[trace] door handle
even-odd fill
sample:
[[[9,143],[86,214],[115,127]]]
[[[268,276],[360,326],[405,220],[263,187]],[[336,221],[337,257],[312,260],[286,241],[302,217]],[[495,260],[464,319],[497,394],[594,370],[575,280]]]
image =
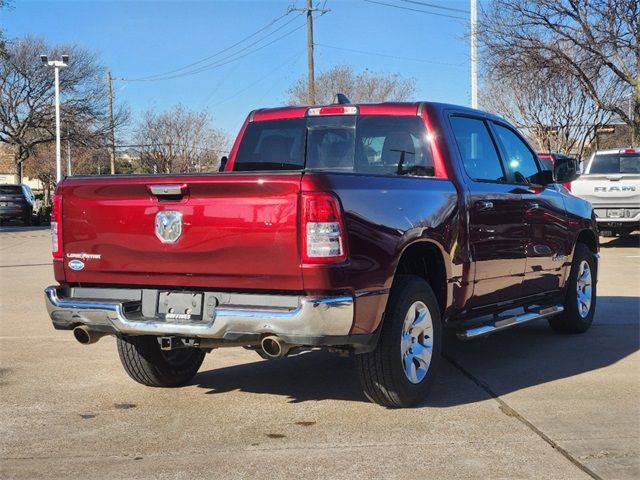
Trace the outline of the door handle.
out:
[[[535,202],[527,202],[527,206],[526,211],[529,212],[539,209],[540,207],[539,203]]]
[[[493,209],[494,206],[493,202],[489,201],[479,201],[477,202],[476,203],[476,208],[480,211],[484,211]]]
[[[161,199],[166,198],[173,198],[180,197],[184,196],[187,190],[187,184],[158,184],[156,185],[148,185],[148,188],[151,194]]]

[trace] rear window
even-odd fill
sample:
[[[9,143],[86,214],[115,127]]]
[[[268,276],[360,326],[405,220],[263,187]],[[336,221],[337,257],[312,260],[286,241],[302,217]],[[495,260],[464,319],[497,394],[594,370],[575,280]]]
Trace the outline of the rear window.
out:
[[[640,174],[640,152],[638,153],[628,153],[622,154],[618,153],[606,154],[596,154],[591,163],[589,171],[590,174]]]
[[[22,195],[22,189],[20,185],[0,185],[0,194],[5,195]]]
[[[411,175],[434,176],[433,157],[426,141],[426,131],[422,120],[416,116],[324,116],[310,118],[254,122],[249,125],[241,142],[234,165],[234,171],[295,170],[313,170],[386,175]]]

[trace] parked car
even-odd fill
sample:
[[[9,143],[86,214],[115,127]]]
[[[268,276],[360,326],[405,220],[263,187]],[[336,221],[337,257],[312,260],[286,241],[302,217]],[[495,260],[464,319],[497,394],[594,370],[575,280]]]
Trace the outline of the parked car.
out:
[[[0,221],[15,219],[19,219],[25,225],[31,225],[34,206],[35,197],[29,186],[22,184],[18,185],[14,184],[2,184],[0,187]]]
[[[55,284],[45,290],[46,305],[55,328],[71,330],[79,342],[90,345],[104,335],[116,335],[121,364],[134,380],[148,386],[171,387],[185,384],[196,374],[206,353],[221,347],[241,346],[256,350],[265,358],[278,358],[305,347],[323,347],[355,354],[362,387],[369,400],[390,407],[412,406],[424,399],[438,369],[444,326],[456,329],[460,339],[475,339],[536,319],[546,319],[556,332],[580,333],[589,329],[596,307],[598,240],[591,204],[554,187],[577,177],[574,159],[557,159],[553,171],[543,169],[534,151],[510,123],[491,114],[453,105],[421,102],[274,108],[249,113],[221,174],[69,177],[59,183],[53,200],[52,229]]]
[[[595,213],[598,227],[602,235],[607,236],[626,235],[640,228],[640,148],[625,148],[619,149],[597,151],[591,156],[581,177],[572,183],[572,190],[574,194],[592,203]]]

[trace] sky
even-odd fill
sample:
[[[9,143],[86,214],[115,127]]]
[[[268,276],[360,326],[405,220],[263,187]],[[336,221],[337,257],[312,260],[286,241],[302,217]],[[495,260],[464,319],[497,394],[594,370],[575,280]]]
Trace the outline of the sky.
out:
[[[44,1],[14,0],[12,9],[0,11],[0,22],[9,39],[30,35],[44,38],[50,44],[76,43],[97,54],[102,64],[112,72],[116,102],[124,102],[131,110],[134,121],[147,109],[163,110],[179,103],[196,110],[208,110],[215,126],[235,137],[247,113],[253,109],[283,105],[287,98],[287,90],[295,80],[307,74],[305,17],[294,12],[285,15],[289,6],[304,7],[305,0],[112,1]],[[315,67],[316,75],[338,64],[350,64],[356,72],[366,69],[375,72],[396,73],[416,81],[416,99],[468,105],[470,101],[470,71],[467,14],[456,10],[468,11],[470,0],[313,0],[331,11],[314,19]],[[176,70],[211,56],[208,60],[169,75],[176,77],[163,80],[133,81]],[[269,25],[279,17],[283,17],[238,46],[233,45]],[[420,1],[445,8],[426,7]],[[192,75],[177,75],[194,70],[200,70]],[[393,4],[403,9],[374,2]]]

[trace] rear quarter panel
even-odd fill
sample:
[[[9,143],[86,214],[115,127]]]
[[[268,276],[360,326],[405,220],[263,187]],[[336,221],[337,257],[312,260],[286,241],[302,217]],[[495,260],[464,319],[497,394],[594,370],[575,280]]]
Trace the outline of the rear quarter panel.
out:
[[[385,307],[394,275],[403,251],[414,242],[430,242],[436,245],[443,255],[448,269],[447,278],[455,277],[455,267],[451,266],[452,253],[457,244],[459,224],[456,189],[449,180],[421,177],[379,176],[330,173],[315,174],[311,173],[303,176],[301,191],[331,191],[337,195],[342,205],[347,236],[348,260],[346,264],[329,266],[303,265],[303,281],[305,290],[311,293],[330,290],[349,291],[356,296],[356,319],[352,333],[366,333],[374,331],[378,325]]]

